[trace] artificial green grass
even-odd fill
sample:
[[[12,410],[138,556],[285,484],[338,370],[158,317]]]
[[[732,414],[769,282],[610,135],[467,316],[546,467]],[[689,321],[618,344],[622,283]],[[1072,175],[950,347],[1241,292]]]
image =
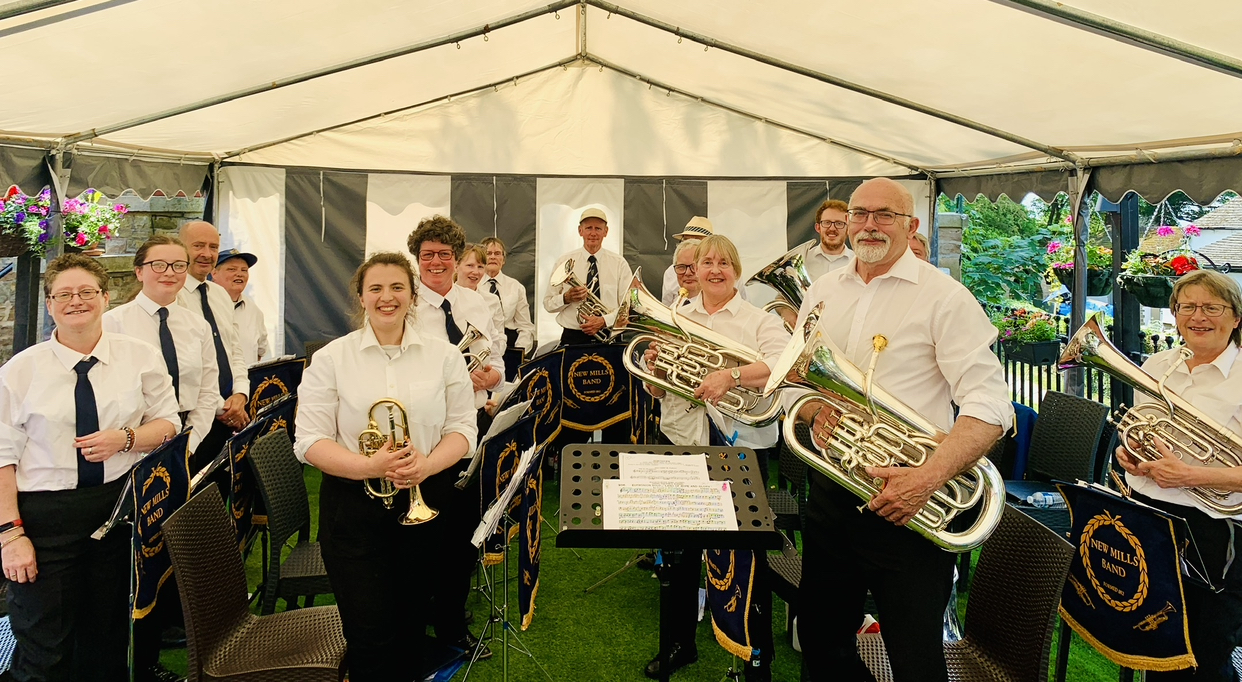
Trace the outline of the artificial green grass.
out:
[[[646,679],[642,670],[658,649],[659,584],[649,571],[633,568],[588,595],[584,589],[621,567],[636,553],[632,550],[579,549],[575,552],[557,548],[551,528],[544,526],[541,575],[534,619],[527,631],[521,632],[515,581],[511,583],[510,618],[515,630],[508,656],[509,679],[532,682],[547,679],[535,664],[536,659],[556,682],[598,681],[635,682]],[[699,662],[678,671],[673,678],[679,682],[719,682],[734,659],[716,644],[708,617],[698,627]],[[1079,639],[1073,639],[1067,679],[1073,682],[1104,682],[1117,679],[1117,668]],[[789,646],[785,625],[785,604],[773,597],[775,654],[772,670],[774,680],[798,680],[802,656]],[[491,660],[475,663],[469,679],[485,682],[503,679],[500,632],[490,646],[495,655]],[[312,513],[312,537],[317,537],[320,472],[307,466],[305,476]],[[555,525],[559,502],[556,484],[545,478],[544,516]],[[476,591],[467,604],[476,615],[471,631],[481,634],[489,606]],[[260,550],[256,545],[247,562],[248,581],[252,590],[260,583]],[[185,671],[185,650],[164,650],[161,660],[170,670]],[[968,593],[958,599],[963,621]],[[330,595],[317,598],[317,605],[333,603]],[[519,643],[534,655],[534,659],[516,649]],[[511,571],[515,571],[516,551],[511,552]],[[464,679],[460,671],[454,679]]]

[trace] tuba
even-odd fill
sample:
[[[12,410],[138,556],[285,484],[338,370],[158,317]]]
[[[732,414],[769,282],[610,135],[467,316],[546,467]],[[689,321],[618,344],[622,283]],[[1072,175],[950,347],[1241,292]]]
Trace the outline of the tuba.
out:
[[[608,309],[596,295],[588,289],[588,298],[578,304],[577,313],[579,323],[584,322],[587,317],[595,316],[604,317],[609,313]],[[550,282],[549,287],[555,287],[563,284],[571,288],[584,286],[576,277],[573,271],[575,263],[574,259],[567,259],[562,272],[554,273]],[[607,342],[610,338],[604,329],[600,329],[593,337],[601,342]]]
[[[665,306],[645,288],[641,281],[640,272],[636,272],[631,285],[621,303],[613,333],[640,332],[629,343],[622,356],[623,364],[629,372],[646,382],[700,406],[704,403],[693,396],[705,375],[714,371],[752,364],[761,359],[758,353],[703,325],[680,316],[676,312],[686,293],[684,288],[671,308]],[[781,403],[774,397],[764,397],[750,389],[737,387],[730,389],[716,406],[721,412],[738,421],[751,426],[762,426],[772,422],[780,415]],[[665,371],[665,377],[659,377],[645,367],[639,346],[651,342],[660,344],[654,368]]]
[[[875,365],[888,340],[881,335],[874,336],[872,360],[866,373],[851,363],[829,338],[821,321],[816,323],[804,338],[797,333],[772,372],[764,394],[769,396],[782,387],[810,388],[814,392],[797,400],[790,409],[782,431],[791,450],[810,466],[867,502],[881,492],[883,480],[869,478],[864,467],[923,466],[946,434],[920,414],[873,383]],[[910,528],[945,550],[964,553],[980,546],[997,527],[1004,509],[1004,483],[996,467],[983,456],[973,466],[945,483],[909,523]],[[822,436],[829,445],[811,450],[797,439],[795,427],[800,409],[815,402],[840,414],[836,426]],[[965,530],[954,532],[948,526],[959,514],[978,506],[978,518]],[[821,304],[811,313],[818,318]]]
[[[785,323],[786,329],[791,332],[806,292],[813,283],[805,267],[805,253],[817,244],[817,240],[812,240],[797,246],[752,276],[746,283],[762,283],[772,288],[777,294],[776,298],[763,307],[766,312],[773,312],[779,315]]]
[[[1178,366],[1194,355],[1185,347],[1179,348],[1180,358],[1158,379],[1148,374],[1109,342],[1101,328],[1097,314],[1083,324],[1069,341],[1059,361],[1060,368],[1089,367],[1099,369],[1155,399],[1155,403],[1144,403],[1127,408],[1122,404],[1110,420],[1116,427],[1119,442],[1129,455],[1140,461],[1154,461],[1163,457],[1153,444],[1158,437],[1181,459],[1204,466],[1234,467],[1242,466],[1242,439],[1209,417],[1164,385]],[[1205,487],[1183,489],[1209,508],[1229,517],[1242,512],[1242,502],[1229,504],[1230,491]]]
[[[482,365],[490,356],[491,348],[485,348],[477,353],[470,353],[470,347],[476,340],[485,339],[484,335],[475,327],[467,321],[467,327],[464,333],[461,341],[457,344],[457,348],[465,360],[468,373],[471,373],[480,368]]]
[[[375,401],[368,412],[368,427],[360,433],[358,440],[361,454],[368,457],[373,456],[391,439],[395,447],[402,447],[408,443],[408,418],[404,407],[396,400],[386,398]],[[399,523],[403,525],[417,525],[434,519],[440,512],[429,507],[423,500],[419,485],[409,488],[410,503],[409,508]],[[391,508],[394,499],[401,490],[387,478],[363,480],[364,488],[369,497],[382,500],[385,508]],[[381,432],[375,414],[379,408],[387,408],[388,433]]]

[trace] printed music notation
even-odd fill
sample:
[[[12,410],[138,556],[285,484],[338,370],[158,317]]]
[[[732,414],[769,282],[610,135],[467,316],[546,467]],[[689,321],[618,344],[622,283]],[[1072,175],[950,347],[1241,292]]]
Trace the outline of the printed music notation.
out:
[[[647,481],[659,482],[680,481],[709,482],[706,454],[690,455],[673,455],[634,453],[620,453],[618,457],[620,468],[620,479],[628,482]]]
[[[611,530],[738,530],[729,483],[712,481],[628,481],[613,479],[603,481],[603,528]]]

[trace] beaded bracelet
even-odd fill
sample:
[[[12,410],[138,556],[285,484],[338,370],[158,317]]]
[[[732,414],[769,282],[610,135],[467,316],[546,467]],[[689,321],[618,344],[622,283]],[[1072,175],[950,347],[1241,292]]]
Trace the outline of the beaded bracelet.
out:
[[[129,452],[133,447],[135,443],[136,437],[135,431],[129,427],[123,427],[126,437],[126,445],[119,451],[122,453]]]

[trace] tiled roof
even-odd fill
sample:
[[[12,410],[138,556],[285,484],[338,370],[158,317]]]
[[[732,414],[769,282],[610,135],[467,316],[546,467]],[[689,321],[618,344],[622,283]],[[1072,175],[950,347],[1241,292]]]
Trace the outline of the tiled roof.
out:
[[[1155,230],[1151,230],[1141,238],[1138,246],[1138,250],[1145,253],[1159,254],[1179,247],[1182,242],[1182,238],[1180,230],[1169,236],[1159,236]]]
[[[1232,265],[1234,270],[1242,269],[1242,234],[1230,236],[1202,247],[1197,250],[1209,258],[1218,266],[1228,263]]]
[[[1242,195],[1232,199],[1194,222],[1196,226],[1202,229],[1219,229],[1242,230]]]

